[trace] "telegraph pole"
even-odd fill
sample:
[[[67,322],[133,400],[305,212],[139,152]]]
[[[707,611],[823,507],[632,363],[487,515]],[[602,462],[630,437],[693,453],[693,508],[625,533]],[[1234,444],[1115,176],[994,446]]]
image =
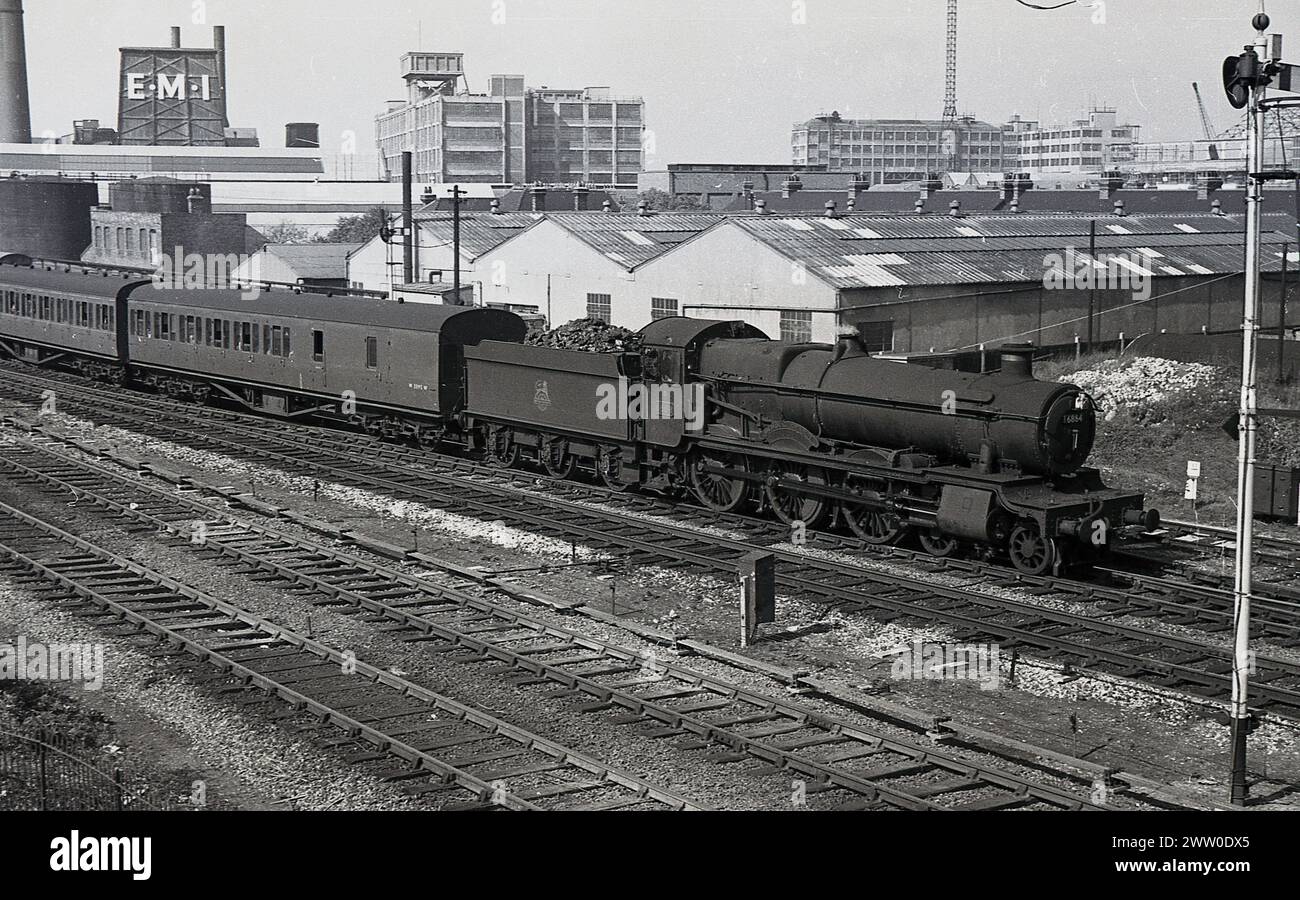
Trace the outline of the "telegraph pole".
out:
[[[402,152],[401,160],[402,166],[402,205],[403,249],[403,284],[411,284],[415,282],[413,231],[414,222],[413,207],[413,191],[412,152]]]
[[[460,231],[461,215],[460,211],[462,191],[457,183],[452,188],[453,224],[453,271],[454,301],[458,306],[461,302],[461,284]]]

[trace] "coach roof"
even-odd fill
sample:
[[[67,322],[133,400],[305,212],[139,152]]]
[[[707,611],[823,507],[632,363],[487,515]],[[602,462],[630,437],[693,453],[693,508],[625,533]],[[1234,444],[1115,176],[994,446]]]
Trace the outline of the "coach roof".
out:
[[[310,322],[331,322],[423,331],[441,331],[449,320],[463,316],[482,320],[503,319],[501,326],[512,333],[515,329],[504,320],[512,319],[519,323],[520,340],[525,329],[521,320],[512,313],[502,310],[435,304],[411,303],[355,297],[333,297],[323,294],[285,290],[263,291],[254,297],[235,290],[191,290],[157,289],[145,286],[131,294],[131,303],[157,304],[219,314],[233,318],[263,316],[301,319]]]
[[[0,265],[0,289],[22,289],[34,292],[58,292],[102,299],[106,301],[115,300],[122,291],[148,283],[135,274],[128,276],[116,273],[99,273],[89,274],[79,271],[64,271],[62,267],[51,268],[9,265]]]

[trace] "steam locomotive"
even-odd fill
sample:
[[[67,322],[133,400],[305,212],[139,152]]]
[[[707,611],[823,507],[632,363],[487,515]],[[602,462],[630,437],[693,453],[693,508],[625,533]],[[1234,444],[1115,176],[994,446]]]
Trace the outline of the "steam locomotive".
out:
[[[497,466],[536,465],[558,479],[587,471],[615,490],[648,489],[676,497],[688,493],[715,511],[765,510],[793,528],[843,527],[870,543],[890,544],[914,535],[928,553],[942,557],[965,551],[1008,558],[1021,571],[1037,574],[1102,555],[1122,528],[1155,528],[1159,513],[1145,509],[1142,494],[1107,488],[1095,469],[1085,467],[1097,427],[1092,400],[1076,387],[1033,378],[1031,346],[1004,346],[1000,373],[974,375],[872,358],[853,337],[832,345],[775,341],[746,323],[671,317],[646,325],[638,352],[595,353],[526,345],[524,321],[503,310],[399,303],[280,290],[255,296],[236,290],[163,290],[146,279],[0,257],[0,352],[38,366],[54,366],[195,401],[215,400],[288,419],[329,420],[391,439],[480,453]]]

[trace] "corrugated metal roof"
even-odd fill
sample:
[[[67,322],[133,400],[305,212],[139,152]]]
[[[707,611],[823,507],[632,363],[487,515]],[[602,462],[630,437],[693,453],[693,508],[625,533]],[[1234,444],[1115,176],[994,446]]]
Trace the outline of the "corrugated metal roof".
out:
[[[547,216],[531,213],[461,213],[460,236],[462,254],[474,260],[535,224]],[[417,217],[417,222],[425,234],[422,240],[422,247],[450,245],[453,241],[454,219],[452,212],[438,212]]]
[[[968,217],[784,217],[758,216],[730,218],[730,223],[807,268],[812,273],[840,289],[914,285],[1040,281],[1056,257],[1072,252],[1074,266],[1087,263],[1090,218],[1063,216]],[[1135,273],[1161,276],[1230,274],[1244,270],[1244,237],[1240,220],[1222,216],[1107,217],[1098,221],[1097,264],[1108,264],[1114,256],[1122,269],[1133,265]],[[1273,232],[1266,234],[1265,270],[1280,269],[1280,249],[1287,236]]]
[[[303,244],[267,244],[262,251],[281,259],[301,279],[324,279],[347,280],[347,256],[364,245],[360,243],[307,243]]]
[[[573,213],[548,215],[549,219],[576,236],[613,261],[630,270],[660,255],[680,243],[719,223],[724,218],[720,215],[667,213],[654,215]]]

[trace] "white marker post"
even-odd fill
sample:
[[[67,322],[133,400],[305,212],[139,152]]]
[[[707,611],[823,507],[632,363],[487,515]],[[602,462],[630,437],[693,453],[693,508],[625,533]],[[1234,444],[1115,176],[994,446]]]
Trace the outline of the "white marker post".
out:
[[[1193,511],[1195,511],[1195,502],[1198,498],[1198,488],[1199,478],[1201,474],[1201,463],[1198,461],[1193,461],[1189,460],[1186,469],[1187,479],[1185,483],[1184,499],[1192,502],[1193,506]]]

